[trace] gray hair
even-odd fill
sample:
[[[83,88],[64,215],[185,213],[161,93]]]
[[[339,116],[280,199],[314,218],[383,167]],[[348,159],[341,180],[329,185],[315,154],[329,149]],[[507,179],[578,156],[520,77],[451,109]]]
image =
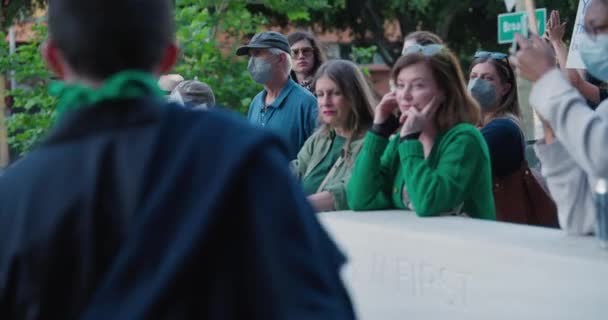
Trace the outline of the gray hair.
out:
[[[290,54],[280,49],[276,48],[270,48],[268,49],[271,54],[276,56],[280,55],[284,55],[286,56],[287,66],[287,74],[289,74],[291,72],[293,65],[292,61],[291,56]]]

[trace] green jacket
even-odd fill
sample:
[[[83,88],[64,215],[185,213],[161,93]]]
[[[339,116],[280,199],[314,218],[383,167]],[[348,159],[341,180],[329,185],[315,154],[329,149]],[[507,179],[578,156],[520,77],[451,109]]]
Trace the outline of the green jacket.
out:
[[[318,192],[328,191],[334,196],[334,206],[336,210],[348,210],[346,195],[346,184],[350,178],[355,159],[360,151],[363,144],[364,139],[363,137],[357,140],[353,140],[344,152],[344,156],[338,159],[332,168]],[[335,131],[325,132],[321,130],[317,130],[312,136],[308,138],[299,152],[296,159],[291,162],[292,169],[300,180],[304,179],[327,155],[331,147],[331,143],[335,135]]]
[[[354,210],[370,210],[394,208],[406,209],[402,199],[402,191],[405,184],[412,204],[418,216],[436,216],[462,205],[463,211],[472,217],[495,220],[495,210],[492,189],[491,165],[487,146],[479,131],[471,124],[458,124],[446,132],[437,136],[435,143],[427,159],[424,158],[423,146],[418,140],[402,141],[396,136],[389,140],[369,131],[365,138],[365,142],[352,173],[347,189],[347,197],[350,208]]]

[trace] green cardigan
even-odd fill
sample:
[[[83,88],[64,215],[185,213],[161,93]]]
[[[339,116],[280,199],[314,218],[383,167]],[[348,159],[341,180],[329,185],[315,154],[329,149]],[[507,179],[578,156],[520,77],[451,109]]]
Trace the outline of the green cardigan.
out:
[[[424,158],[423,145],[417,140],[409,140],[401,142],[398,136],[388,139],[371,132],[367,133],[364,144],[353,169],[351,178],[347,187],[348,206],[354,210],[371,210],[395,208],[406,209],[402,199],[402,190],[405,185],[412,204],[418,216],[437,216],[463,204],[463,212],[476,218],[495,220],[495,210],[492,189],[491,165],[487,146],[478,129],[471,125],[462,123],[455,126],[446,132],[437,136],[433,147],[427,159]]]
[[[355,159],[360,151],[364,140],[364,137],[351,141],[349,146],[343,152],[344,156],[335,163],[330,171],[326,180],[318,192],[327,191],[334,196],[334,208],[337,210],[348,210],[346,195],[346,185],[351,176],[351,172]],[[335,131],[326,132],[318,130],[308,138],[299,152],[296,160],[291,161],[291,166],[292,170],[300,180],[308,176],[315,167],[318,166],[327,155],[331,147],[332,140],[335,135]]]

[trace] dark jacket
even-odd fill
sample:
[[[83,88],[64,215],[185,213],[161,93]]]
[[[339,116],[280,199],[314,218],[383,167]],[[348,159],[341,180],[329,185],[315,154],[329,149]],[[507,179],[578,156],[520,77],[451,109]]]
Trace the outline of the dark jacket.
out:
[[[298,185],[289,172],[286,150],[276,138],[223,111],[196,112],[162,105],[159,100],[145,99],[108,102],[67,114],[41,146],[18,162],[0,178],[0,319],[353,319],[352,307],[339,276],[339,269],[344,259],[317,220]]]
[[[522,132],[517,122],[510,118],[505,117],[501,118],[497,118],[491,121],[480,130],[487,144],[489,149],[492,168],[492,173],[494,177],[504,177],[512,174],[520,169],[525,156],[524,152],[526,143]]]

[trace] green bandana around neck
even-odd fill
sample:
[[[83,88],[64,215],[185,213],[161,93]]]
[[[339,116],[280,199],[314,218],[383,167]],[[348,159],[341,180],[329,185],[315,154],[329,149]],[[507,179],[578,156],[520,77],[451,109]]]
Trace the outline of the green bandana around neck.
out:
[[[60,81],[52,82],[49,86],[49,94],[58,98],[58,102],[54,118],[57,122],[67,112],[81,108],[91,106],[105,100],[124,99],[131,99],[146,96],[150,96],[163,97],[164,95],[157,84],[157,80],[149,73],[138,71],[124,71],[116,74],[105,80],[101,87],[94,88],[81,84],[70,84]]]

